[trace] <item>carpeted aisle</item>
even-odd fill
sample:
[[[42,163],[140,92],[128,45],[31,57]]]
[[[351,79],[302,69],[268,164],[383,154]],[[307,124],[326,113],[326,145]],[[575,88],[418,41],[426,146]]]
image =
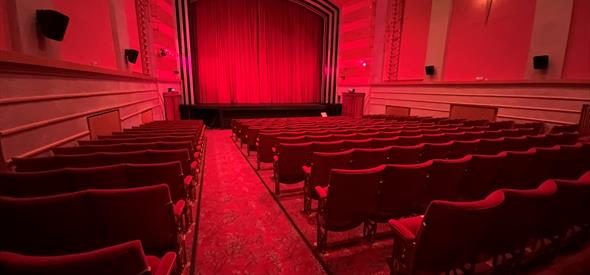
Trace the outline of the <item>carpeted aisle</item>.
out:
[[[295,230],[272,197],[264,187],[255,173],[241,154],[231,139],[229,130],[207,130],[208,143],[205,164],[203,187],[201,195],[196,264],[196,274],[323,274],[322,268],[304,242]]]

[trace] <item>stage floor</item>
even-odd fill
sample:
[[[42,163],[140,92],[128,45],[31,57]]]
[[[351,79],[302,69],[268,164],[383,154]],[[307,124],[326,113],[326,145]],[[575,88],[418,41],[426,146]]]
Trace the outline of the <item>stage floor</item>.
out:
[[[341,104],[197,104],[195,105],[181,105],[180,110],[182,119],[200,119],[204,120],[206,125],[211,128],[229,128],[231,119],[246,118],[292,117],[313,116],[320,116],[321,112],[326,112],[330,116],[341,115]]]

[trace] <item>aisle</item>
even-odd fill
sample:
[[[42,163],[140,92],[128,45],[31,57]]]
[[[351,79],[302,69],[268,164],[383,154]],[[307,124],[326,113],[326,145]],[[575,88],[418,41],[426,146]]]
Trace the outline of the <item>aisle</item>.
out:
[[[205,164],[205,172],[202,193],[198,237],[196,267],[196,274],[323,274],[321,267],[309,249],[290,223],[270,194],[265,188],[231,139],[229,130],[208,130],[206,134],[208,139]]]

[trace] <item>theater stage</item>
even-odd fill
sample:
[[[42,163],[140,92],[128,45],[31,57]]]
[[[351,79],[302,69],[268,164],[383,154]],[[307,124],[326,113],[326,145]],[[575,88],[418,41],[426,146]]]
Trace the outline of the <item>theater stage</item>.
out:
[[[209,128],[220,128],[224,129],[229,128],[231,119],[244,118],[288,117],[319,116],[321,112],[325,112],[330,116],[341,115],[341,104],[200,104],[190,105],[180,104],[181,119],[202,119]]]

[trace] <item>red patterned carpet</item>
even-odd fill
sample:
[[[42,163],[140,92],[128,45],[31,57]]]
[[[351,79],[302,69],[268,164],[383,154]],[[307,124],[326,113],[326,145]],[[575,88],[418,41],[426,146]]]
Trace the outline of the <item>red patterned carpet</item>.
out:
[[[384,236],[390,228],[382,224],[379,229],[382,235],[381,239],[372,244],[362,240],[362,228],[343,233],[329,233],[329,252],[320,256],[314,252],[316,218],[314,214],[309,216],[302,213],[302,195],[283,196],[278,204],[269,191],[273,193],[272,164],[263,164],[260,171],[255,170],[255,151],[247,157],[245,147],[240,149],[233,141],[229,130],[214,130],[207,133],[208,141],[198,231],[196,274],[390,274],[385,259],[391,252],[393,243],[390,237]],[[550,263],[536,266],[523,274],[542,274],[546,275],[567,274],[590,274],[590,244],[579,250],[564,253]],[[281,187],[295,190],[301,187],[301,184]]]
[[[272,197],[263,186],[256,174],[245,160],[231,139],[229,131],[207,131],[207,150],[205,164],[205,173],[201,198],[195,274],[324,274],[321,266]]]

